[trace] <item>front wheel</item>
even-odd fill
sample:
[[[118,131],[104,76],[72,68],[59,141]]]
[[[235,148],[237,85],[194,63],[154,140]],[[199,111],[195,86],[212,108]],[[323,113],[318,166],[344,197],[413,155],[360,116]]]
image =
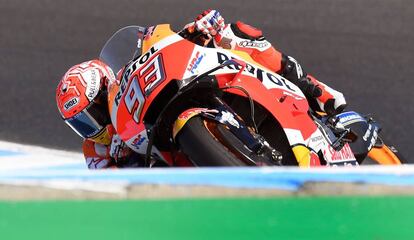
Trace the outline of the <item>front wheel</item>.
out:
[[[195,166],[244,166],[249,165],[240,160],[221,142],[221,138],[216,130],[219,124],[203,118],[199,116],[195,116],[189,120],[180,132],[176,137],[176,141],[183,152],[185,153]]]

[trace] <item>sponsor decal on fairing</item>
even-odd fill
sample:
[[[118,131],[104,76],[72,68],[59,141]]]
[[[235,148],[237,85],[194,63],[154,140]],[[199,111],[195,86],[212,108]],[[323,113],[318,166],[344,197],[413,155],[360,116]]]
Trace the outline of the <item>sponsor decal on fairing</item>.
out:
[[[328,141],[324,135],[320,130],[319,127],[311,136],[306,142],[308,143],[307,145],[309,149],[313,150],[314,152],[318,152],[322,151],[328,147],[329,146],[329,142]]]
[[[191,108],[193,109],[189,109],[179,115],[178,118],[180,120],[188,120],[195,115],[199,114],[200,113],[217,113],[218,111],[214,109],[211,110],[207,108]]]
[[[270,89],[275,88],[281,89],[290,93],[298,97],[304,98],[304,96],[300,89],[295,85],[291,83],[286,79],[279,75],[270,71],[263,69],[251,63],[246,63],[246,67],[243,72],[245,74],[256,78],[260,80],[266,88]],[[217,63],[221,64],[231,59],[239,59],[244,60],[239,57],[232,54],[217,51],[216,56],[217,54]],[[234,66],[227,66],[226,69],[230,69],[234,71],[239,71],[238,67]]]
[[[129,86],[126,94],[124,98],[124,101],[128,111],[133,117],[133,120],[137,123],[139,123],[139,119],[141,115],[142,109],[145,102],[145,99],[140,88],[137,77],[134,77],[134,78]]]
[[[140,79],[144,79],[144,81],[146,85],[144,89],[145,95],[149,96],[155,88],[159,86],[166,78],[162,55],[160,52],[159,54],[155,56],[152,60],[142,67],[139,73],[139,77]]]
[[[199,65],[203,59],[206,55],[205,53],[200,53],[200,51],[197,51],[195,55],[191,60],[187,68],[187,71],[189,71],[193,74],[199,73],[196,71]]]
[[[133,75],[137,75],[136,71],[146,64],[154,55],[158,53],[159,50],[176,42],[183,40],[181,36],[174,34],[160,41],[153,46],[146,52],[132,60],[125,68],[123,71],[119,81],[119,89],[114,98],[114,103],[110,113],[112,122],[116,130],[118,127],[117,117],[118,113],[118,108],[121,103],[122,97],[128,90],[129,84],[134,81],[132,77]],[[133,86],[134,89],[131,89],[131,93],[130,100],[134,100],[140,103],[139,99],[142,99],[141,96],[143,93],[134,92],[135,86]],[[132,107],[127,110],[134,113],[134,119],[137,123],[139,120],[140,111],[135,111],[141,109]],[[156,74],[153,76],[159,76],[157,72],[159,69],[155,72]],[[154,71],[148,71],[144,75],[148,74]],[[149,94],[152,89],[147,89]],[[149,86],[152,82],[147,82]],[[160,80],[158,78],[151,80]],[[147,81],[152,79],[148,78],[147,77]],[[133,106],[131,103],[129,106]],[[151,87],[156,85],[151,85]]]
[[[148,144],[148,138],[146,129],[145,129],[139,133],[135,136],[129,139],[126,143],[133,151],[138,153],[141,154],[146,154],[146,152]]]
[[[140,135],[142,134],[138,134],[138,136],[132,141],[131,145],[137,148],[138,150],[141,146],[143,142],[147,140],[147,137],[145,136]]]
[[[268,70],[264,69],[249,61],[229,51],[215,49],[211,49],[195,46],[190,62],[185,71],[181,79],[187,79],[197,74],[206,72],[230,59],[237,59],[246,62],[246,67],[243,71],[243,75],[244,75],[256,78],[260,80],[266,88],[271,89],[278,88],[287,92],[296,99],[300,100],[306,98],[298,87],[281,76]],[[219,74],[236,73],[240,70],[239,66],[231,66],[233,65],[217,70],[214,74]],[[194,61],[197,63],[195,69],[191,63]],[[195,57],[199,51],[198,58]],[[194,70],[194,74],[189,70]],[[199,59],[200,62],[194,60]]]
[[[345,112],[338,115],[337,116],[338,120],[339,118],[339,122],[345,125],[348,125],[357,122],[366,121],[364,118],[357,113],[352,111],[348,112]]]
[[[343,148],[339,151],[334,150],[329,144],[328,147],[324,149],[323,153],[328,163],[345,162],[352,162],[356,161],[356,159],[349,145],[350,144],[345,144]]]
[[[323,140],[323,136],[321,135],[313,137],[309,140],[312,142],[317,142]]]
[[[308,147],[312,149],[316,152],[321,152],[328,164],[332,166],[339,165],[357,165],[356,159],[349,145],[350,144],[345,144],[341,150],[337,151],[333,149],[331,145],[334,140],[329,137],[330,133],[325,132],[324,128],[321,127],[319,123],[316,120],[315,123],[318,127],[316,131],[310,136],[308,143]]]
[[[130,78],[137,69],[138,69],[144,64],[157,52],[158,52],[158,48],[152,47],[151,49],[142,55],[136,60],[130,64],[126,67],[123,74],[122,75],[121,83],[120,84],[120,88],[115,98],[115,102],[116,106],[118,106],[123,95],[128,85],[128,82]]]

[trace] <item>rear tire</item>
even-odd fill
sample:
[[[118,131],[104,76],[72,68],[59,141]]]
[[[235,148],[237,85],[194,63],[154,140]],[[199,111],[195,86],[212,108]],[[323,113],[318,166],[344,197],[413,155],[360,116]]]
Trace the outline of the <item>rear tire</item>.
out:
[[[176,140],[181,150],[185,153],[195,166],[246,166],[247,164],[241,160],[240,160],[227,148],[222,144],[206,126],[208,120],[203,119],[199,116],[195,116],[188,121],[176,137]]]

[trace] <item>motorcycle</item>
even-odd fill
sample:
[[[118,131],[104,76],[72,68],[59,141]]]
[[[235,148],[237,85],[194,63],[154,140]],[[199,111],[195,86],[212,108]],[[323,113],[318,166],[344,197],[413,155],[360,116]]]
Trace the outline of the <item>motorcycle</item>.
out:
[[[310,167],[360,165],[368,157],[379,164],[401,164],[405,162],[396,149],[385,144],[379,134],[381,129],[379,125],[373,118],[351,111],[332,116],[309,109],[309,102],[299,88],[281,76],[267,69],[256,62],[246,53],[238,51],[204,47],[196,43],[201,34],[183,38],[180,33],[173,32],[168,24],[149,27],[131,26],[120,29],[107,41],[100,54],[100,59],[110,66],[116,74],[116,82],[108,87],[108,104],[112,122],[117,132],[126,145],[139,155],[145,157],[145,166],[150,167],[161,165],[170,166],[269,166],[292,165]]]

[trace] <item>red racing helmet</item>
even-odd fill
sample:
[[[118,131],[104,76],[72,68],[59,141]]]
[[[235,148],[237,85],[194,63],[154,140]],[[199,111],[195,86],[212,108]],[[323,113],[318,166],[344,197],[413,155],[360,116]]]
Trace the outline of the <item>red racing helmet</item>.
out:
[[[108,125],[111,124],[107,99],[107,84],[111,81],[116,81],[112,70],[106,64],[99,60],[91,60],[74,66],[67,71],[59,83],[56,90],[56,100],[59,111],[66,124],[67,124],[79,135],[83,138],[92,140],[92,141],[106,145],[110,143],[111,138]]]

